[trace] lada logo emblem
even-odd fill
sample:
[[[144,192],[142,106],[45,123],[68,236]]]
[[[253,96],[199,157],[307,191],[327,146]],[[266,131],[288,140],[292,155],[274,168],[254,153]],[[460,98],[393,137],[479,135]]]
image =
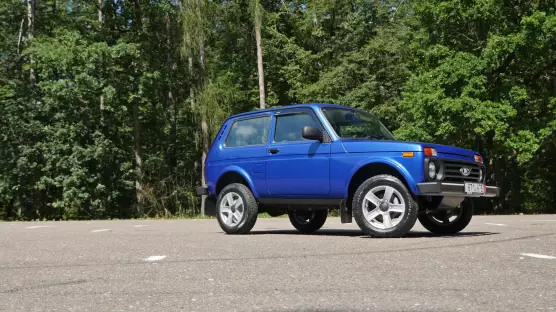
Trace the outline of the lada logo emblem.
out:
[[[469,176],[471,172],[471,169],[467,167],[464,167],[460,168],[460,171],[463,176]]]

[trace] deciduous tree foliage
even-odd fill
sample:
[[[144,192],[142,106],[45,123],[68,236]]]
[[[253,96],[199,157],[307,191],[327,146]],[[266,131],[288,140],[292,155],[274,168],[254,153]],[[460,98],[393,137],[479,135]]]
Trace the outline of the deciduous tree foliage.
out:
[[[73,219],[187,215],[199,213],[199,202],[193,188],[201,183],[203,152],[227,115],[260,108],[261,94],[267,107],[306,102],[331,102],[365,109],[378,115],[399,139],[437,142],[479,150],[488,160],[489,182],[502,187],[502,198],[480,202],[479,212],[555,212],[556,190],[556,30],[556,4],[550,1],[368,0],[257,1],[169,0],[152,1],[44,0],[6,0],[0,2],[0,217],[7,219]]]

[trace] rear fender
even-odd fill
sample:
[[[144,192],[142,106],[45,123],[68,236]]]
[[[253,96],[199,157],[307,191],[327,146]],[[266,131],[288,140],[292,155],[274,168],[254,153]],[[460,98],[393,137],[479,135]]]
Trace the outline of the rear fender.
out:
[[[249,187],[252,192],[254,197],[258,199],[259,197],[257,191],[254,187],[254,184],[250,176],[245,169],[235,165],[230,165],[232,166],[225,167],[223,171],[222,169],[222,173],[218,178],[217,182],[218,181],[215,185],[217,185],[220,180],[226,173],[233,172],[240,174],[245,180],[248,184]]]

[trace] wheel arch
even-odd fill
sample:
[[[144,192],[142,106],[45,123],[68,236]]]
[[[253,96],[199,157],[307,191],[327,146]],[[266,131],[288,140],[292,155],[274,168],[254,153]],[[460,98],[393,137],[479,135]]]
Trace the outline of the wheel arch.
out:
[[[401,164],[389,159],[377,159],[363,162],[352,171],[346,187],[344,196],[349,199],[353,198],[353,195],[361,183],[370,177],[381,174],[389,174],[398,178],[408,189],[413,195],[418,194],[418,192],[415,181],[406,169]]]
[[[233,183],[239,183],[243,184],[249,188],[253,194],[254,198],[259,198],[255,188],[253,187],[253,183],[251,178],[244,169],[237,166],[232,166],[225,169],[218,179],[215,185],[215,191],[216,197],[226,185]]]

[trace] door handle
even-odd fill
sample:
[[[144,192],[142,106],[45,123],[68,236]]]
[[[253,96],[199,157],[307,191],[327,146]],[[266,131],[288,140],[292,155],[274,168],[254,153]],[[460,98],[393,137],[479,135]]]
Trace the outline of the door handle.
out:
[[[279,149],[277,148],[270,148],[268,151],[270,152],[268,153],[275,154],[279,152]]]

